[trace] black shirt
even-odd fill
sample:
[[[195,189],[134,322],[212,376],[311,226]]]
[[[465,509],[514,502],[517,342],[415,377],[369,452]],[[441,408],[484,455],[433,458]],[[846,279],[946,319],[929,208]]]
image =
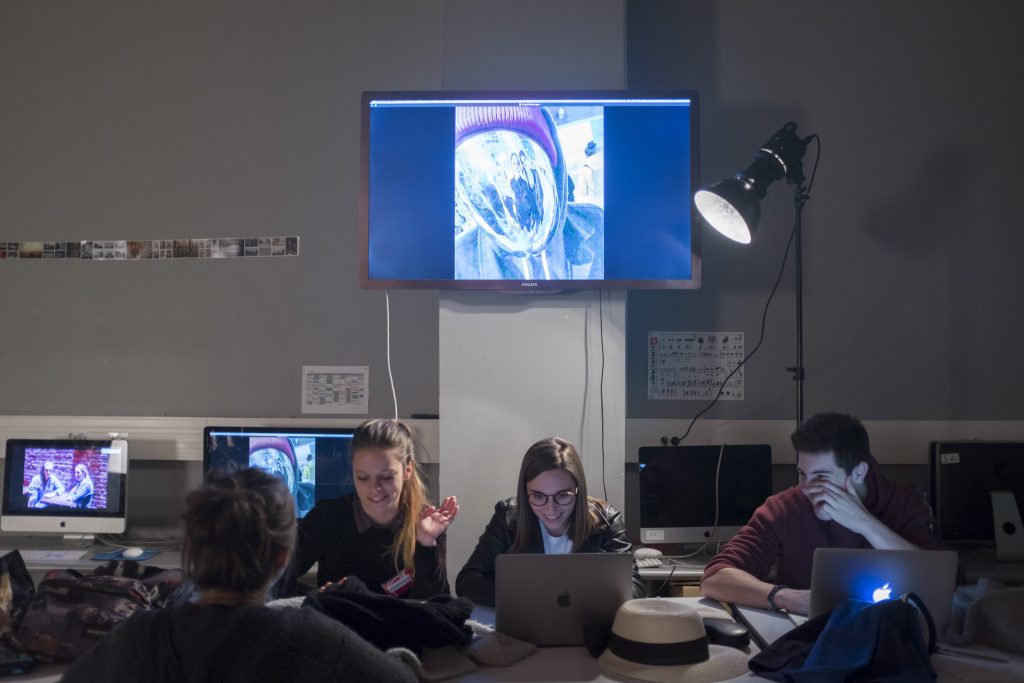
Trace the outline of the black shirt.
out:
[[[414,683],[417,677],[408,666],[378,649],[344,625],[308,608],[288,608],[274,609],[253,605],[201,605],[188,604],[176,608],[136,612],[69,667],[61,683],[76,683],[146,681],[152,683],[174,682],[247,683],[324,681]]]
[[[397,574],[389,550],[397,532],[394,526],[388,527],[371,526],[360,532],[355,511],[355,493],[338,498],[322,500],[299,522],[296,550],[291,570],[292,577],[301,576],[318,562],[317,579],[318,586],[337,581],[342,577],[350,575],[358,576],[372,591],[384,593],[382,585]],[[417,543],[414,558],[414,578],[412,588],[401,597],[423,599],[437,595],[450,593],[445,568],[445,534],[441,534],[435,547],[424,546]]]

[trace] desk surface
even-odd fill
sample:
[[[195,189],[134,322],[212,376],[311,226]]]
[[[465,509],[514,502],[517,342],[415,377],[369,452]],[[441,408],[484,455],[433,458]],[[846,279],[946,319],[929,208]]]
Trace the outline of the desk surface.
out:
[[[697,584],[701,579],[707,560],[694,558],[684,559],[677,559],[669,557],[661,557],[662,565],[655,567],[637,567],[641,578],[647,581],[666,581]]]
[[[621,683],[621,679],[604,675],[597,661],[582,647],[561,647],[557,648],[540,648],[537,653],[509,667],[481,667],[471,673],[453,680],[463,683],[507,683],[571,681],[575,683]],[[945,655],[933,655],[932,662],[941,683],[957,683],[963,681],[1024,681],[1024,657],[1012,655],[981,646],[971,646],[962,650],[999,657],[1007,663],[989,662]],[[761,610],[745,609],[744,614],[751,623],[769,642],[782,635],[792,628],[792,624],[786,615]],[[39,665],[29,675],[8,677],[11,682],[57,683],[65,667],[61,665]],[[667,598],[692,606],[707,614],[725,614],[719,603],[699,598]],[[493,610],[477,607],[472,617],[482,623],[493,623]],[[748,674],[733,681],[764,680]],[[758,650],[752,643],[747,654],[755,654]]]
[[[463,683],[510,683],[556,681],[611,683],[621,683],[622,679],[604,674],[597,661],[582,647],[552,647],[539,649],[536,653],[509,667],[481,667],[471,673],[453,680]],[[728,616],[720,604],[714,601],[700,598],[664,598],[668,600],[678,601],[697,609],[705,616]],[[493,609],[478,607],[473,611],[473,618],[482,623],[494,625]],[[749,674],[733,680],[764,680]],[[744,651],[751,655],[757,652],[756,646],[752,645]]]

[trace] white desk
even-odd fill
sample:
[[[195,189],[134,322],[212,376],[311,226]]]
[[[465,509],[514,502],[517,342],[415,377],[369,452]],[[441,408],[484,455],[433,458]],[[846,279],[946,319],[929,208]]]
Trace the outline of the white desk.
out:
[[[562,682],[585,683],[621,683],[622,679],[605,675],[595,659],[582,647],[562,647],[558,648],[541,648],[533,655],[509,667],[481,667],[469,674],[452,680],[462,683],[553,683]],[[982,646],[959,647],[981,654],[987,654],[1006,660],[1005,664],[935,654],[932,659],[940,683],[999,681],[1024,681],[1024,657],[1013,655]],[[785,615],[749,609],[744,612],[751,624],[770,642],[787,632],[794,626]],[[62,665],[37,665],[30,674],[5,678],[13,682],[57,683],[66,667]],[[702,598],[664,598],[678,601],[708,613],[725,614],[718,603]],[[477,607],[472,617],[482,623],[493,623],[493,610]],[[733,681],[761,681],[766,680],[748,674]],[[747,654],[757,654],[757,647],[752,642]]]
[[[707,560],[703,559],[676,559],[668,557],[663,557],[661,566],[653,567],[637,567],[641,578],[650,584],[660,582],[669,581],[675,583],[680,583],[696,585],[700,583]]]
[[[565,647],[561,648],[540,648],[537,653],[509,667],[481,667],[473,672],[455,680],[466,683],[578,682],[619,682],[623,680],[604,674],[595,659],[582,647]],[[956,683],[962,681],[1024,681],[1024,657],[1013,655],[982,646],[958,647],[981,654],[987,654],[1006,660],[1006,664],[941,655],[933,655],[932,662],[941,683]],[[783,614],[748,609],[743,612],[766,640],[770,643],[793,628],[793,623]],[[725,617],[724,611],[717,602],[699,598],[663,598],[677,601],[702,610],[713,610]],[[472,617],[483,623],[493,623],[493,611],[478,607]],[[735,681],[766,680],[749,673]],[[753,641],[747,651],[752,655],[759,651]]]
[[[621,683],[623,679],[604,674],[597,661],[582,647],[555,647],[551,648],[539,648],[536,653],[509,667],[481,667],[471,673],[453,680],[463,683],[495,683],[554,682],[565,681],[578,682]],[[698,609],[708,616],[729,617],[718,602],[700,598],[663,598],[669,600],[678,601]],[[481,623],[494,624],[493,610],[479,607],[474,610],[473,618]],[[763,680],[749,674],[733,680]],[[752,644],[746,651],[752,655],[759,650]]]

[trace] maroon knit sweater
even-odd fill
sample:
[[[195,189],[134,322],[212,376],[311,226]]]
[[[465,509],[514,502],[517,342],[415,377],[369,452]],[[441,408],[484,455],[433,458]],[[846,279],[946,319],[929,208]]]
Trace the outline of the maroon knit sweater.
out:
[[[797,589],[808,589],[810,585],[813,553],[819,547],[846,548],[871,548],[868,540],[833,521],[823,522],[815,516],[811,502],[803,493],[800,486],[795,486],[770,497],[755,512],[751,519],[719,552],[706,566],[703,576],[707,578],[725,567],[734,567],[745,571],[762,580],[768,580],[773,566],[777,564],[774,582]],[[923,549],[937,549],[941,546],[933,534],[931,511],[918,492],[908,485],[891,480],[877,473],[878,463],[869,457],[867,478],[868,489],[864,504],[868,511],[903,538]]]

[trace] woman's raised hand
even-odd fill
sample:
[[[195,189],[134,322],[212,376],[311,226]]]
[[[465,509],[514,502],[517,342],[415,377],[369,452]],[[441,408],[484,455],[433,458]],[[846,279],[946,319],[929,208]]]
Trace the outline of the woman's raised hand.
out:
[[[456,498],[452,496],[447,496],[438,507],[428,506],[421,511],[417,529],[417,541],[423,546],[435,546],[438,538],[448,527],[458,514],[459,508]]]

